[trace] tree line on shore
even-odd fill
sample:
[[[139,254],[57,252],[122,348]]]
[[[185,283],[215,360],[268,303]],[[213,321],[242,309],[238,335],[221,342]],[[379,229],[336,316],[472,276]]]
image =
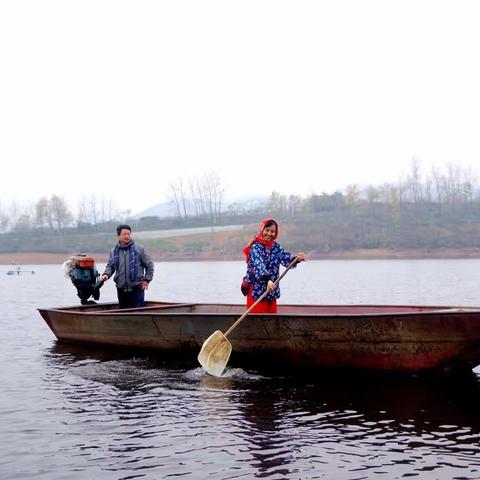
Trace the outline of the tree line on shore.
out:
[[[223,207],[223,189],[219,177],[213,173],[190,183],[179,178],[170,183],[173,216],[166,218],[153,217],[131,218],[130,213],[116,211],[113,201],[95,197],[84,198],[75,217],[68,204],[59,196],[43,197],[35,203],[29,212],[8,211],[0,208],[0,252],[13,248],[17,251],[29,251],[34,230],[37,243],[43,237],[45,251],[67,251],[75,236],[81,233],[85,234],[84,240],[97,248],[103,248],[104,240],[88,234],[97,233],[111,233],[118,222],[127,220],[137,230],[145,230],[216,225],[259,223],[260,217],[275,216],[280,222],[288,225],[288,242],[308,251],[325,252],[364,248],[471,248],[480,246],[480,189],[475,174],[471,169],[448,164],[444,171],[434,169],[426,176],[421,175],[419,162],[413,161],[409,172],[395,182],[363,187],[352,185],[333,193],[311,194],[307,196],[285,195],[275,191],[267,198],[254,204],[236,203]]]

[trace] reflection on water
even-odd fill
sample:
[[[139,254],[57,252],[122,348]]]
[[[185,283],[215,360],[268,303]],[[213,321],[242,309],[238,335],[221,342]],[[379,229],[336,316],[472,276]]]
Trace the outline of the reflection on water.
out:
[[[99,474],[108,477],[108,472],[122,472],[122,476],[113,476],[109,478],[163,478],[174,473],[199,478],[314,478],[324,476],[343,479],[370,478],[397,478],[415,475],[423,479],[426,472],[435,472],[434,478],[480,478],[480,420],[478,409],[480,402],[480,385],[478,377],[473,373],[464,377],[361,374],[332,375],[322,371],[280,375],[265,371],[247,372],[241,369],[230,369],[223,378],[210,377],[194,364],[187,369],[149,357],[130,358],[113,350],[92,349],[58,344],[43,354],[48,388],[57,394],[61,404],[51,407],[65,429],[56,432],[59,451],[75,464],[100,468]]]
[[[89,348],[57,343],[34,308],[40,304],[67,304],[53,274],[49,278],[45,269],[39,268],[35,279],[0,279],[0,360],[0,375],[0,479],[155,479],[172,477],[226,479],[297,479],[330,478],[341,479],[447,478],[480,479],[480,379],[476,373],[461,376],[428,376],[333,373],[318,370],[270,371],[260,365],[231,369],[221,378],[208,377],[197,365],[170,357],[146,356],[124,350]],[[386,272],[392,269],[401,272],[403,264],[394,262],[392,268],[386,263],[370,276],[391,279],[383,294],[386,298],[392,288],[403,303],[409,294],[406,280],[400,287]],[[195,271],[190,284],[169,285],[183,295],[185,291],[214,299],[216,286],[201,281],[203,292],[195,291]],[[460,303],[474,297],[471,286],[465,291],[465,285],[480,284],[473,275],[460,286],[455,282],[448,295]],[[462,262],[448,264],[449,280],[465,276]],[[364,284],[355,294],[372,295],[357,299],[357,303],[372,303],[378,292],[369,293]],[[331,293],[345,283],[334,285],[333,278],[346,278],[339,272],[328,275]],[[350,269],[352,286],[361,276],[358,263]],[[426,303],[438,303],[416,285],[413,295],[426,295]],[[40,281],[45,276],[51,282],[48,291]],[[212,265],[200,274],[207,278]],[[331,273],[336,268],[333,263],[326,267]],[[223,301],[236,301],[232,298],[227,293]],[[439,275],[444,289],[446,275]],[[410,262],[405,268],[410,272],[414,268]],[[305,299],[315,296],[311,289]],[[437,264],[434,273],[444,268]],[[333,296],[327,303],[337,303]],[[430,271],[432,283],[436,276]]]

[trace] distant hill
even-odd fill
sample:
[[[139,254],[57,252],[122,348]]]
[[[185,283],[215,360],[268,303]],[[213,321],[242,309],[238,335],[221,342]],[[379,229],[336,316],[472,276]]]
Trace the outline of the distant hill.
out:
[[[133,215],[133,218],[151,217],[158,217],[162,218],[175,216],[175,208],[173,202],[166,202],[162,203],[159,203]]]

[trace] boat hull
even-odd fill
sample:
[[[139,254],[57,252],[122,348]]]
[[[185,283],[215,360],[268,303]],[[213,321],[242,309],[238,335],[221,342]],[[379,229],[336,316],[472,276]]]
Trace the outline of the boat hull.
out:
[[[228,336],[233,348],[232,362],[240,355],[271,364],[284,364],[304,366],[354,368],[374,370],[413,371],[455,367],[472,368],[480,363],[480,309],[455,307],[381,306],[290,306],[281,306],[276,315],[251,314]],[[203,342],[216,330],[226,331],[244,310],[242,305],[171,304],[150,301],[144,309],[119,310],[114,304],[105,304],[55,309],[40,309],[41,314],[59,341],[174,352],[193,357],[197,355]]]

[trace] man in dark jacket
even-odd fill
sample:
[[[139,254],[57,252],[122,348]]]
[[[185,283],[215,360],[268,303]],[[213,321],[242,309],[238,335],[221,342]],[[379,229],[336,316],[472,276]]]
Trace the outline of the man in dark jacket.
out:
[[[116,285],[119,304],[119,308],[135,308],[144,306],[144,296],[145,292],[153,278],[154,268],[154,264],[150,257],[146,252],[143,246],[135,244],[131,235],[131,226],[123,224],[117,227],[118,242],[110,253],[109,259],[101,278],[105,283],[115,272],[114,281]]]

